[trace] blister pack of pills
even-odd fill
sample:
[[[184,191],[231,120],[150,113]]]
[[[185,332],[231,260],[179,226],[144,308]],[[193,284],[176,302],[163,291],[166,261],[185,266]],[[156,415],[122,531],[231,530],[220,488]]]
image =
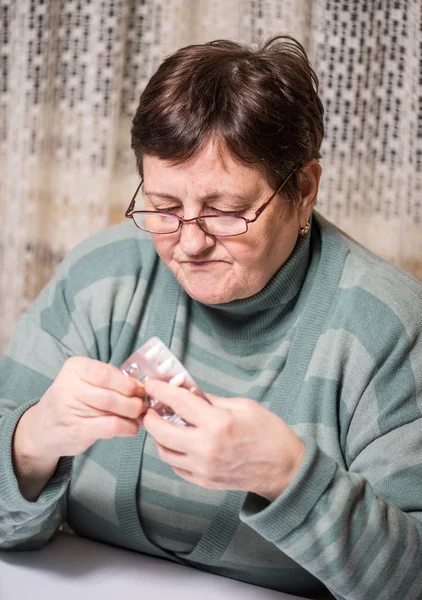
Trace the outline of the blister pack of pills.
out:
[[[157,336],[150,339],[131,355],[120,367],[123,373],[136,379],[141,382],[145,382],[149,379],[156,379],[164,381],[176,386],[183,387],[203,398],[208,402],[206,397],[197,385],[190,374],[164,343]],[[185,420],[175,413],[166,405],[145,394],[145,399],[150,407],[154,408],[165,420],[178,424],[189,425]]]

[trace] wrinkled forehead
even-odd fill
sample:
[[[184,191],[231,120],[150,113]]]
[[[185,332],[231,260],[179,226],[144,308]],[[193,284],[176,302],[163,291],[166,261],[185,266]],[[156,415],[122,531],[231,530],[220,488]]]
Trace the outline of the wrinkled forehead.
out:
[[[242,193],[257,192],[270,189],[262,173],[257,166],[243,163],[234,157],[225,146],[212,139],[205,147],[188,160],[180,164],[175,164],[170,161],[149,155],[144,155],[143,162],[144,187],[147,194],[151,188],[162,188],[168,184],[181,189],[195,189],[200,190],[202,194],[210,194],[213,190],[217,191],[221,188],[236,188]]]

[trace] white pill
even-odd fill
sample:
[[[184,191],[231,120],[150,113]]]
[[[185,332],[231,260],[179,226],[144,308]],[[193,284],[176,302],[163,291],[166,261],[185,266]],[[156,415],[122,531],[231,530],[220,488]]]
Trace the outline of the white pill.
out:
[[[157,370],[160,374],[164,374],[168,372],[172,365],[172,361],[173,362],[171,358],[168,358],[168,359],[164,361],[159,365],[158,364]]]
[[[153,359],[154,358],[159,354],[160,350],[160,346],[159,344],[155,344],[145,353],[145,357],[149,360]]]
[[[137,363],[130,363],[123,372],[127,375],[135,377],[139,372],[139,367]]]
[[[183,384],[185,379],[185,374],[182,372],[180,372],[172,378],[172,379],[168,382],[173,385],[179,386]]]

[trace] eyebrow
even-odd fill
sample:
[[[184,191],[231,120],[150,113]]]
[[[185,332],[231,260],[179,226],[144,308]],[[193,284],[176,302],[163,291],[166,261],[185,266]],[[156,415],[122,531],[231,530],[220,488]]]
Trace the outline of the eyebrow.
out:
[[[243,196],[221,192],[217,192],[200,197],[199,200],[207,202],[222,199],[233,199],[241,203],[250,202],[251,198]],[[179,202],[181,201],[179,197],[169,194],[165,193],[161,193],[150,191],[143,190],[146,196],[152,196],[164,199],[167,199]]]

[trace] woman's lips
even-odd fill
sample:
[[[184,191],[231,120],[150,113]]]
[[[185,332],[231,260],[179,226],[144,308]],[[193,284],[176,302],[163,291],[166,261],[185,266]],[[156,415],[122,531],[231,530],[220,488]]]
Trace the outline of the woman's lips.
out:
[[[186,264],[192,267],[205,267],[210,265],[220,263],[224,261],[212,260],[208,260],[210,261],[183,261],[183,264]]]

